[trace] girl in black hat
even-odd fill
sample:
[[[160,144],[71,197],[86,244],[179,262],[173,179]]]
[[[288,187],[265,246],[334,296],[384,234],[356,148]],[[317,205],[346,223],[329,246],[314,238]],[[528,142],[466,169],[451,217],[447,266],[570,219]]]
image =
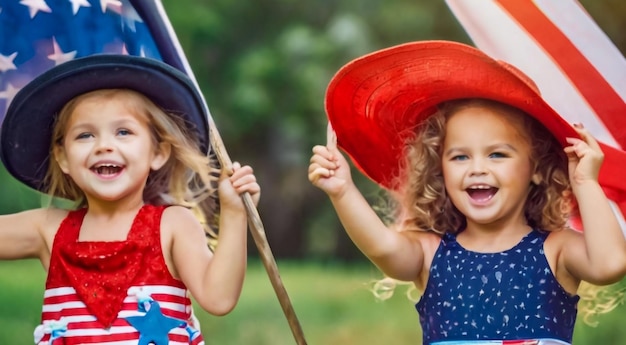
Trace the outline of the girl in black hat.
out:
[[[48,273],[42,311],[42,324],[35,329],[35,344],[74,343],[107,344],[119,341],[143,344],[204,344],[192,311],[191,296],[207,311],[216,315],[226,314],[234,308],[241,292],[246,264],[246,213],[239,194],[249,192],[257,203],[261,190],[250,167],[234,164],[230,174],[215,167],[208,158],[208,123],[203,101],[192,82],[182,73],[158,61],[131,56],[103,55],[74,60],[49,70],[24,87],[12,101],[2,126],[1,149],[3,162],[12,175],[33,188],[75,202],[77,208],[70,210],[48,207],[0,217],[0,259],[39,258]],[[204,228],[194,211],[219,190],[219,245],[213,253],[207,245]]]

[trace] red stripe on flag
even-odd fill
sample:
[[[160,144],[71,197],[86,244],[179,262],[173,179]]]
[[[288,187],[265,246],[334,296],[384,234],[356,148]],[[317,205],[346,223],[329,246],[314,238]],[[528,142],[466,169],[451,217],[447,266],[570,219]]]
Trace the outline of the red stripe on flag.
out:
[[[597,70],[559,29],[532,1],[506,0],[495,0],[510,16],[516,20],[543,49],[561,69],[599,117],[616,141],[622,148],[626,148],[626,105],[619,95]]]

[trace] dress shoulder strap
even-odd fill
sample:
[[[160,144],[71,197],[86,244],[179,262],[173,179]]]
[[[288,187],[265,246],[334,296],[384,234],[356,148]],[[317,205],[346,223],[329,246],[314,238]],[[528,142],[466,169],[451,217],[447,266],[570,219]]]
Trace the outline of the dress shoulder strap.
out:
[[[159,244],[160,238],[160,226],[163,212],[169,206],[161,205],[157,206],[153,205],[144,205],[135,217],[127,238],[128,240],[141,241],[139,242],[146,241],[153,242],[150,244]]]
[[[81,226],[85,215],[87,210],[86,208],[79,208],[81,209],[73,210],[69,211],[68,213],[61,223],[55,237],[54,242],[55,247],[58,242],[74,242],[78,240],[79,235]]]

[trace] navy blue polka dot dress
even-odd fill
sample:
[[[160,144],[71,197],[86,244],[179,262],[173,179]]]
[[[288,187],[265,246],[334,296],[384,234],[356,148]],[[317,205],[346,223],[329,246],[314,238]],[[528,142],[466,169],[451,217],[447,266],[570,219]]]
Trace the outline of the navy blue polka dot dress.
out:
[[[464,249],[456,240],[456,235],[445,234],[435,254],[430,270],[429,279],[423,295],[416,305],[423,333],[423,344],[430,344],[436,341],[475,340],[556,339],[571,343],[577,312],[578,296],[574,296],[565,291],[555,278],[544,254],[543,245],[548,233],[534,229],[511,249],[496,253],[479,253]]]

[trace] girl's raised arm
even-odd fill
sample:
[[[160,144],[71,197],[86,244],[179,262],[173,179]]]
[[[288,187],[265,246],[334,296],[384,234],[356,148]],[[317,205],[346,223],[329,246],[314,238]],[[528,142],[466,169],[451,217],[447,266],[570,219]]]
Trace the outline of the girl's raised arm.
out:
[[[218,243],[214,253],[209,252],[206,242],[204,231],[190,211],[177,207],[168,208],[167,213],[172,212],[168,217],[175,225],[172,252],[174,264],[181,278],[199,304],[207,311],[215,315],[224,315],[231,311],[235,306],[239,298],[243,285],[247,259],[247,217],[241,194],[245,192],[250,193],[254,202],[258,204],[260,189],[252,170],[249,166],[240,167],[236,162],[233,166],[234,171],[232,176],[223,175],[219,184],[220,209]]]
[[[571,146],[565,148],[569,162],[569,172],[572,189],[577,201],[582,221],[584,231],[582,236],[572,236],[572,240],[567,242],[562,253],[566,268],[576,277],[594,284],[602,285],[616,282],[622,279],[626,273],[626,240],[615,215],[598,181],[599,170],[603,159],[603,154],[600,147],[594,138],[581,125],[574,125],[582,139],[574,138],[567,139]]]
[[[399,232],[388,228],[374,211],[352,181],[348,162],[338,150],[333,140],[329,137],[329,142],[324,146],[318,145],[313,148],[313,155],[310,161],[308,176],[311,183],[328,194],[343,226],[351,239],[360,250],[382,271],[391,278],[407,281],[415,281],[420,276],[424,261],[424,252],[420,238],[421,234],[413,232]]]

